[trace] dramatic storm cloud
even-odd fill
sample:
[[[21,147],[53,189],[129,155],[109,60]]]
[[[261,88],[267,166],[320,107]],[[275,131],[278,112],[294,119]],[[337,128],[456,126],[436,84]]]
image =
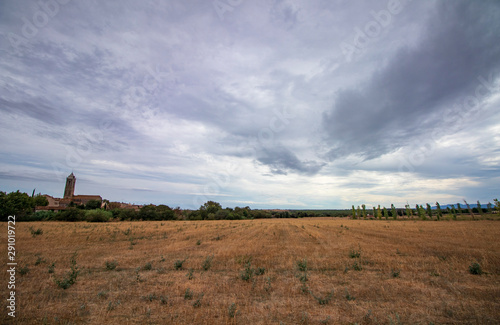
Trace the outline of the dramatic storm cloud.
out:
[[[228,206],[291,208],[345,208],[363,203],[382,205],[431,202],[454,203],[464,199],[486,203],[499,196],[500,162],[500,4],[496,1],[298,1],[294,0],[139,1],[88,1],[52,0],[30,1],[7,0],[0,2],[0,191],[31,190],[61,197],[66,176],[73,171],[77,177],[76,194],[99,194],[110,200],[140,203],[162,203],[191,209],[210,199]]]

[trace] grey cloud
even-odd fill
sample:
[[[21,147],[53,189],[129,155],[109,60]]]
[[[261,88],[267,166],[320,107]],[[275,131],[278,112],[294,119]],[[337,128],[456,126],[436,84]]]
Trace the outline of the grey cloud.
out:
[[[468,93],[474,94],[474,87],[478,85],[478,76],[488,76],[500,67],[500,38],[498,33],[492,31],[500,31],[500,7],[498,2],[489,1],[483,2],[456,1],[439,3],[434,16],[428,21],[426,36],[416,48],[406,48],[399,50],[386,66],[375,72],[367,82],[360,87],[339,90],[333,109],[323,114],[323,125],[330,142],[333,147],[329,155],[333,159],[352,154],[360,155],[368,159],[374,158],[403,146],[413,137],[429,131],[435,127],[445,127],[433,115]]]
[[[270,148],[264,148],[259,151],[257,160],[261,163],[268,166],[273,174],[283,175],[287,175],[288,172],[293,172],[308,175],[313,175],[319,172],[324,165],[324,164],[313,161],[301,161],[293,152],[286,148],[281,146]]]

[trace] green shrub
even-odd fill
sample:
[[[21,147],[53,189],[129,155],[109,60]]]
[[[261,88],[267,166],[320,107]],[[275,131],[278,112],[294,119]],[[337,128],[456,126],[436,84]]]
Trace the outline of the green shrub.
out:
[[[314,295],[311,290],[310,293],[316,300],[320,305],[324,305],[328,304],[331,300],[333,296],[334,292],[334,290],[332,290],[328,295],[323,298],[324,297],[319,297]]]
[[[299,271],[303,272],[307,272],[307,259],[304,259],[300,261],[297,261],[297,266],[299,270]]]
[[[55,214],[53,211],[49,211],[43,210],[44,211],[39,211],[26,218],[26,221],[42,221],[51,220],[54,218]]]
[[[358,250],[351,249],[349,253],[349,257],[352,258],[360,258],[361,254],[361,249],[360,246]]]
[[[186,300],[190,300],[192,299],[194,294],[193,295],[193,291],[192,291],[188,288],[187,288],[184,295],[184,299]]]
[[[152,263],[150,262],[146,263],[142,268],[142,269],[147,271],[152,270],[153,266],[152,268]]]
[[[212,262],[213,258],[213,254],[212,256],[207,256],[205,260],[202,264],[202,267],[204,271],[208,271],[210,269]]]
[[[75,283],[78,275],[80,271],[77,266],[76,263],[76,259],[77,255],[78,254],[74,253],[70,260],[70,265],[71,263],[70,269],[65,278],[61,279],[55,279],[56,284],[61,288],[63,289],[67,289],[68,288]]]
[[[183,267],[183,263],[188,259],[183,259],[185,260],[177,260],[174,262],[174,266],[175,270],[181,270]]]
[[[55,214],[54,219],[58,221],[66,221],[73,222],[80,221],[84,220],[85,216],[85,211],[81,210],[74,207],[72,207],[60,212],[59,212]]]
[[[29,273],[30,269],[27,266],[19,268],[19,274],[22,275],[27,275],[25,274]]]
[[[228,310],[228,314],[230,318],[233,318],[239,314],[238,310],[237,312],[237,307],[235,303],[233,303],[229,306]]]
[[[43,230],[40,228],[39,227],[36,231],[33,227],[29,227],[32,237],[37,237],[35,236],[41,235],[43,234]]]
[[[246,265],[245,269],[240,273],[240,278],[245,281],[247,281],[247,282],[251,280],[254,274],[254,269],[251,268],[251,262],[248,262]]]
[[[477,263],[472,263],[469,267],[469,273],[475,275],[481,275],[483,272],[480,264],[476,262]]]
[[[85,219],[89,222],[108,222],[112,217],[113,216],[112,212],[99,209],[94,209],[96,210],[87,210],[85,213]]]
[[[356,261],[355,263],[354,261],[353,267],[352,265],[353,270],[357,271],[361,271],[362,270],[362,266]]]
[[[201,293],[198,298],[198,299],[194,301],[192,305],[194,308],[198,308],[201,307],[201,299],[203,298],[204,294],[205,293]]]
[[[115,260],[111,261],[106,261],[105,264],[106,270],[115,270],[118,264],[119,263]]]

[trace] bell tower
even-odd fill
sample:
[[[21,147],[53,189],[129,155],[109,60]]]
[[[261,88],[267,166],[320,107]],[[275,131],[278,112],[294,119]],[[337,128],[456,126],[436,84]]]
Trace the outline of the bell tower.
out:
[[[67,178],[66,180],[66,184],[64,193],[64,197],[65,199],[69,199],[73,197],[74,195],[75,186],[76,182],[76,178],[72,172]]]

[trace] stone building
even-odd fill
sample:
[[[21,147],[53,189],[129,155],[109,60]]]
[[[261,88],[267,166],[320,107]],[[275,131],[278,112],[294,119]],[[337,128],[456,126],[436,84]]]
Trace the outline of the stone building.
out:
[[[49,195],[42,195],[47,198],[48,202],[47,206],[40,207],[36,207],[36,211],[49,210],[56,211],[63,210],[72,205],[83,205],[87,204],[90,200],[97,200],[102,202],[102,197],[98,195],[74,195],[76,182],[76,177],[72,172],[67,178],[63,198],[55,198]]]

